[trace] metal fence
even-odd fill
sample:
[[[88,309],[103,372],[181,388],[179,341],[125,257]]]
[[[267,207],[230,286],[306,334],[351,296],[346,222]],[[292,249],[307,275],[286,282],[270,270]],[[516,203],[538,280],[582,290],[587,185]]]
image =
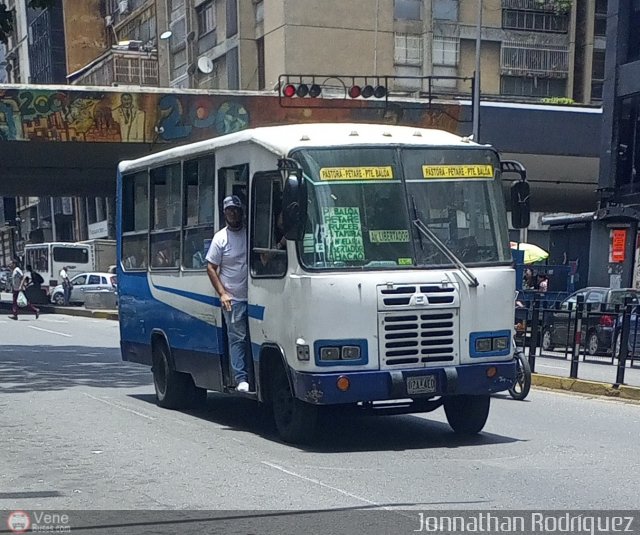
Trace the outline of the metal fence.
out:
[[[565,302],[543,294],[536,294],[516,309],[516,343],[524,348],[533,372],[620,385],[640,386],[640,305],[632,303],[629,297],[621,304],[586,303],[581,295],[575,303]]]

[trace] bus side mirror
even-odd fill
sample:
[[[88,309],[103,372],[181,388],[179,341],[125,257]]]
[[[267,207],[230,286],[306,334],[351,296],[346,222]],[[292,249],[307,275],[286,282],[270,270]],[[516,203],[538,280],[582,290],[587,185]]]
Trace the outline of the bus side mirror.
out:
[[[512,227],[516,229],[527,228],[530,223],[530,205],[529,201],[530,197],[530,187],[528,183],[524,181],[515,181],[511,187],[511,205]]]
[[[307,193],[306,182],[303,177],[300,168],[295,170],[289,170],[285,179],[283,192],[282,211],[283,219],[284,235],[287,240],[301,240],[304,236],[307,214]]]

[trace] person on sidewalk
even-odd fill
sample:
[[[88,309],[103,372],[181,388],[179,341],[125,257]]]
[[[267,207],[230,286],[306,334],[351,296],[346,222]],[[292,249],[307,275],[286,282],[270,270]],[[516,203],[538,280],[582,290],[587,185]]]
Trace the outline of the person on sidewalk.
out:
[[[68,275],[68,269],[65,265],[61,270],[59,274],[63,288],[64,300],[64,306],[69,306],[72,287],[72,284]]]
[[[230,362],[238,392],[249,392],[248,355],[248,277],[247,254],[247,234],[243,222],[243,210],[241,200],[236,195],[226,197],[223,202],[223,208],[226,227],[217,232],[213,238],[206,256],[208,276],[215,290],[220,297],[222,311],[225,321],[230,353]]]
[[[20,308],[18,305],[18,297],[20,293],[24,291],[31,281],[31,272],[24,272],[20,269],[18,259],[13,259],[11,263],[12,274],[11,277],[13,300],[12,301],[12,313],[9,317],[14,320],[17,320]],[[34,313],[38,320],[40,310],[32,305],[28,301],[26,306],[21,308],[27,309]]]

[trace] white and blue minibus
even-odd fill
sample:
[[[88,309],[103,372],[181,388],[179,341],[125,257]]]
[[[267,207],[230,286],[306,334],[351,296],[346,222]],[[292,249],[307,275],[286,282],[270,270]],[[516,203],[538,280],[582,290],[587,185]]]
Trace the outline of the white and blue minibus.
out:
[[[444,131],[374,124],[307,124],[256,128],[176,148],[119,164],[117,234],[120,329],[123,360],[151,365],[158,405],[180,409],[203,401],[208,391],[233,392],[220,302],[207,277],[205,255],[213,235],[223,225],[222,198],[238,194],[245,207],[249,265],[248,288],[253,392],[246,395],[271,406],[279,435],[291,443],[309,441],[316,430],[319,411],[330,405],[380,413],[427,412],[443,406],[450,426],[458,433],[477,434],[487,421],[491,394],[509,389],[515,377],[512,343],[515,289],[501,171],[507,169],[494,149]]]

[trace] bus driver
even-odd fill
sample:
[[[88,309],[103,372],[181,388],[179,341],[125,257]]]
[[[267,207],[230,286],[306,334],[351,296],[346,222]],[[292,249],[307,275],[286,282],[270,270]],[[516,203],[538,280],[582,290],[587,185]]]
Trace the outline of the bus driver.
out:
[[[222,311],[225,321],[229,344],[230,360],[238,392],[249,392],[247,355],[248,341],[248,316],[247,309],[248,293],[247,234],[243,224],[243,212],[241,200],[235,195],[224,198],[223,208],[226,227],[217,232],[214,236],[206,256],[208,276],[214,288],[220,297]]]

